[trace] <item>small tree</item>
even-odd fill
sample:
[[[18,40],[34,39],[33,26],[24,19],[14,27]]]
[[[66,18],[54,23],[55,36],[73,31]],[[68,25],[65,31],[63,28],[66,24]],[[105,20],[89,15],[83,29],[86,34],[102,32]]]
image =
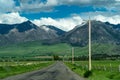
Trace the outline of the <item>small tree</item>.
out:
[[[59,60],[60,59],[58,55],[53,55],[53,59],[55,60]]]

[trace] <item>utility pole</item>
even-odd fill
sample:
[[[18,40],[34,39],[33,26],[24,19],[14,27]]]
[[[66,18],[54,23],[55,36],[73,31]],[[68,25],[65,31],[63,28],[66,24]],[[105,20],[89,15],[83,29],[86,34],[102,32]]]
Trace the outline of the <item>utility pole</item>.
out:
[[[91,63],[91,25],[90,16],[89,19],[89,70],[90,72],[92,68]]]
[[[72,47],[72,64],[74,64],[74,47]]]

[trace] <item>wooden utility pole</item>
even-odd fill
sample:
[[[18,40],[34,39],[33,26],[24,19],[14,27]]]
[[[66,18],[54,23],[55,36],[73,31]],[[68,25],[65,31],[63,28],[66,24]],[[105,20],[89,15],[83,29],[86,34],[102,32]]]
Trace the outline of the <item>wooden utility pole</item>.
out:
[[[89,19],[89,70],[90,72],[92,68],[91,63],[91,25],[90,16]]]
[[[74,47],[72,47],[72,64],[74,64]]]

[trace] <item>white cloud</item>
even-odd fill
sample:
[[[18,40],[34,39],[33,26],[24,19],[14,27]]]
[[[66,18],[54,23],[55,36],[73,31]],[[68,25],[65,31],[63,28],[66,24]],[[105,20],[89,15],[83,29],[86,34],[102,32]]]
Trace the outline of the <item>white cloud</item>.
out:
[[[96,11],[97,12],[85,12],[78,14],[80,15],[82,19],[88,20],[89,17],[89,15],[91,19],[94,19],[95,16],[102,15],[108,17],[114,16],[120,14],[118,12],[114,13],[116,12],[111,12],[107,11],[109,12]]]
[[[108,22],[112,24],[120,24],[120,15],[116,15],[108,17],[106,17],[102,15],[98,15],[94,17],[95,20],[103,22]]]
[[[114,0],[116,1],[120,1],[120,0]]]
[[[49,17],[47,18],[42,18],[38,20],[39,19],[37,19],[32,22],[39,26],[44,25],[52,25],[57,27],[63,30],[68,31],[72,29],[77,25],[81,24],[83,21],[80,16],[71,16],[73,17],[66,18],[54,19]]]
[[[57,6],[58,5],[58,1],[56,0],[47,0],[46,6]]]
[[[120,10],[118,7],[120,7],[120,1],[119,3],[120,0],[108,0],[110,1],[106,0],[98,0],[100,1],[96,0],[48,0],[45,2],[41,2],[41,0],[20,0],[20,7],[21,11],[32,12],[41,12],[39,11],[46,12],[47,11],[48,12],[53,10],[55,6],[65,5],[72,6],[70,5],[85,6],[93,6],[94,8],[98,8],[103,7],[101,8],[106,8],[106,9],[111,11],[112,10],[117,10],[115,11]]]
[[[91,19],[94,20],[100,21],[103,22],[108,22],[112,24],[120,24],[120,15],[117,15],[120,13],[108,12],[102,12],[99,11],[95,12],[91,12],[81,13],[80,15],[82,19],[88,20],[89,19],[89,15]]]
[[[15,6],[15,4],[14,0],[0,0],[0,13],[7,12],[9,12],[13,10]]]
[[[95,9],[96,7],[99,8],[99,7],[106,8],[108,10],[113,10],[117,11],[119,10],[120,12],[119,6],[120,8],[120,0],[108,0],[110,1],[106,0],[98,0],[100,1],[96,0],[45,0],[47,1],[43,0],[42,1],[40,0],[0,0],[0,12],[10,12],[15,11],[19,12],[17,11],[25,12],[23,11],[28,12],[48,12],[53,10],[55,6],[66,5],[70,6],[70,5],[85,6],[93,6]],[[15,3],[18,3],[18,1],[20,5],[16,5]],[[45,2],[42,2],[43,1]]]
[[[38,12],[42,11],[47,12],[52,11],[54,6],[57,6],[58,3],[57,0],[47,0],[47,2],[42,2],[38,0],[20,0],[20,7],[18,7],[22,10],[20,11],[33,12]]]
[[[82,5],[87,4],[91,2],[91,0],[57,0],[61,5],[65,4],[70,5]]]
[[[120,0],[57,0],[60,5],[72,5],[85,6],[90,6],[99,7],[97,8],[102,7],[103,7],[107,9],[108,9],[114,6],[114,7],[118,8],[117,4],[118,5],[120,6],[120,3],[117,1],[120,1]]]
[[[100,8],[103,8],[107,10],[112,12],[113,11],[120,12],[120,0],[58,0],[61,5],[75,5],[84,7],[89,6],[93,7],[94,9],[98,8],[96,9]]]
[[[20,16],[18,12],[14,12],[12,13],[0,14],[0,23],[7,24],[12,24],[21,23],[27,20],[27,18],[23,17]]]

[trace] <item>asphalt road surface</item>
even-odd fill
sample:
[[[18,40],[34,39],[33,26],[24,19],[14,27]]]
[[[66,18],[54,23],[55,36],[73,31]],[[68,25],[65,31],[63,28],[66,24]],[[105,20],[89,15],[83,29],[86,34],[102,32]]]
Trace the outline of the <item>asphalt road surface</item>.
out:
[[[63,64],[65,63],[60,62],[56,62],[56,63],[44,69],[36,71],[26,73],[14,76],[3,79],[1,80],[85,80],[85,79],[80,77],[73,72],[65,65]]]

